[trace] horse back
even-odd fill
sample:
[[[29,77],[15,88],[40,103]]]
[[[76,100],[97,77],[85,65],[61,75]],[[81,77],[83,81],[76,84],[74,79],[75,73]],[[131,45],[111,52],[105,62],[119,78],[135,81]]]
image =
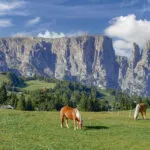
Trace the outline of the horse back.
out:
[[[61,108],[60,114],[61,116],[65,116],[67,118],[72,120],[75,119],[77,120],[76,116],[76,112],[75,112],[74,108],[67,106],[65,106]]]

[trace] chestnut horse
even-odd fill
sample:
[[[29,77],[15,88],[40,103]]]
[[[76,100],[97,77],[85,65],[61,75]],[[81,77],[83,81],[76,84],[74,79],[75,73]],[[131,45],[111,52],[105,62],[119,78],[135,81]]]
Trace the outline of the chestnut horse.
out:
[[[140,112],[144,120],[145,118],[146,120],[146,111],[147,107],[146,104],[142,103],[138,104],[137,103],[135,110],[134,116],[134,120],[137,120],[138,118],[139,112]]]
[[[79,128],[81,129],[82,128],[82,124],[81,115],[78,109],[69,107],[70,106],[65,106],[61,108],[60,113],[61,129],[63,127],[64,119],[66,119],[66,127],[69,128],[68,123],[68,119],[69,119],[73,120],[74,124],[74,130],[75,130]],[[77,127],[76,125],[77,122]]]

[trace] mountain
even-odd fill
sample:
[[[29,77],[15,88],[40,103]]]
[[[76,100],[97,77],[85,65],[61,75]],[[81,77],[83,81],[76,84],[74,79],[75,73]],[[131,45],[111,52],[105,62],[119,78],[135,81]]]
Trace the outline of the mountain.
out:
[[[111,88],[118,89],[129,92],[130,94],[145,95],[150,95],[150,90],[149,92],[150,84],[149,76],[150,52],[150,42],[147,43],[141,54],[138,44],[134,43],[132,53],[130,58],[128,60],[126,57],[116,56],[112,44],[112,39],[106,36],[97,36],[83,35],[85,36],[73,37],[68,37],[53,39],[38,38],[32,37],[19,38],[15,37],[11,38],[4,38],[0,39],[0,72],[6,72],[10,71],[23,76],[34,76],[35,74],[58,78],[59,80],[68,79],[74,81],[79,81],[84,84],[89,85],[94,85],[103,88]]]
[[[135,43],[133,46],[132,53],[130,58],[128,62],[129,65],[127,70],[122,86],[123,84],[122,90],[126,91],[131,94],[150,96],[150,42],[147,42],[142,51],[141,53],[139,48]]]

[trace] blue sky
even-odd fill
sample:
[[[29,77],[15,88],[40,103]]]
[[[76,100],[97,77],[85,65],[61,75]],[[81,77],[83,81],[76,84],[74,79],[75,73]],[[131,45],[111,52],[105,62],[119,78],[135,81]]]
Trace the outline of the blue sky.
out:
[[[145,44],[143,43],[149,39],[150,39],[150,0],[0,0],[0,37],[21,36],[37,36],[53,38],[56,37],[68,36],[77,35],[81,35],[86,33],[94,35],[97,34],[107,35],[113,38],[114,42],[114,46],[116,51],[119,55],[129,55],[131,47],[133,42],[137,42],[141,47]]]

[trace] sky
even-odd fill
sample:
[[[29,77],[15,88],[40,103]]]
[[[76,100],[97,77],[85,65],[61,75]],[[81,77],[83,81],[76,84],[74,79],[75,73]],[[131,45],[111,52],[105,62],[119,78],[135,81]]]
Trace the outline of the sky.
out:
[[[135,42],[142,48],[147,41],[150,40],[150,0],[0,0],[0,37],[25,36],[29,36],[49,38],[55,38],[67,36],[79,36],[84,34],[97,35],[105,35],[111,37],[113,40],[113,44],[116,54],[129,57],[132,49],[133,42]]]

